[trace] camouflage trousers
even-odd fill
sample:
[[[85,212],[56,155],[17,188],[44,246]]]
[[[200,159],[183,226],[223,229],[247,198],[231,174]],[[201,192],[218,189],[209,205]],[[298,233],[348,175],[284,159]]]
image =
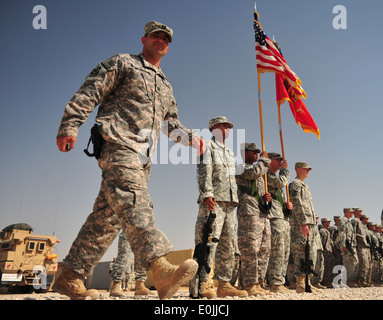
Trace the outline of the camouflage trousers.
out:
[[[124,232],[122,231],[119,236],[118,245],[118,253],[110,271],[110,276],[113,281],[123,281],[126,277],[128,281],[130,274],[132,270],[133,271],[131,267],[130,258],[132,251],[126,236]],[[146,281],[147,278],[145,270],[139,266],[135,260],[134,268],[135,276],[135,280],[142,281]]]
[[[323,282],[324,284],[329,285],[333,282],[333,269],[335,265],[334,260],[334,256],[332,252],[325,252],[324,255],[324,263]]]
[[[121,145],[105,142],[102,153],[98,163],[102,171],[102,179],[100,191],[94,205],[93,210],[80,230],[70,249],[69,253],[65,259],[65,263],[73,270],[80,274],[89,274],[110,246],[119,232],[122,228],[127,236],[136,260],[146,271],[152,261],[173,251],[173,247],[164,233],[155,227],[154,214],[147,186],[150,175],[150,163],[143,165],[139,158],[137,153]]]
[[[354,258],[350,252],[346,251],[342,251],[342,257],[343,265],[346,269],[347,273],[347,281],[356,281],[358,272],[358,260],[357,256]]]
[[[290,250],[290,228],[289,221],[285,219],[270,219],[271,233],[271,248],[269,261],[267,275],[270,285],[274,285],[278,286],[284,284],[289,260]]]
[[[235,226],[235,211],[236,203],[217,201],[217,204],[214,209],[216,216],[213,227],[212,237],[219,239],[218,243],[212,243],[210,247],[210,251],[208,259],[208,264],[211,268],[215,262],[214,270],[215,278],[225,281],[229,281],[232,279],[235,260],[235,244],[234,237],[236,237]],[[199,206],[199,210],[195,227],[195,245],[202,243],[203,229],[209,215],[209,211],[202,201]],[[202,281],[206,280],[207,282],[209,276],[203,267],[200,277]]]
[[[251,214],[245,210],[241,210],[238,213],[238,244],[241,255],[241,263],[240,272],[243,286],[256,284],[265,280],[270,255],[271,243],[271,236],[270,221],[265,214],[251,210]]]
[[[301,260],[305,261],[305,249],[307,237],[306,239],[302,234],[301,227],[300,225],[291,224],[291,251],[294,263],[294,276],[300,276],[305,274],[301,270]],[[317,226],[309,225],[310,235],[308,239],[310,248],[309,254],[309,258],[313,263],[313,269],[317,258],[317,251],[315,247],[314,234],[313,228]]]
[[[357,281],[364,282],[368,281],[367,280],[369,268],[369,263],[370,257],[369,253],[370,249],[362,244],[358,244],[356,249],[359,262],[358,267]]]

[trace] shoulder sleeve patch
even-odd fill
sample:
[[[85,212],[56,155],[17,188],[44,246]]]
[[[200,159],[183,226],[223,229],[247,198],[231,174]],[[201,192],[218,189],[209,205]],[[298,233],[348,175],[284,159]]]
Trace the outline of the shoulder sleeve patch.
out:
[[[110,58],[99,63],[90,73],[86,78],[86,80],[92,80],[99,76],[104,74],[113,67],[114,67],[115,64],[114,61]]]

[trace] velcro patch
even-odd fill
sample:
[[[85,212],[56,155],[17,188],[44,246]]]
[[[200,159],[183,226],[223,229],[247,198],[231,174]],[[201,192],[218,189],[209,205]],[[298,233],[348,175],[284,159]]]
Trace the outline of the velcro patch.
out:
[[[91,80],[101,75],[102,75],[112,68],[115,64],[113,60],[111,59],[107,59],[103,61],[93,69],[90,73],[86,78],[86,80]]]

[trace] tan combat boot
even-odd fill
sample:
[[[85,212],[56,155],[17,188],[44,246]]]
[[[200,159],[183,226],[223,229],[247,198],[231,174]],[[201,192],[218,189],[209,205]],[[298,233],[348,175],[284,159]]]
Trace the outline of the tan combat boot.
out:
[[[245,286],[245,290],[247,291],[249,297],[250,296],[265,295],[265,293],[263,291],[259,290],[259,288],[254,284],[249,285]]]
[[[274,283],[271,287],[270,292],[277,293],[288,293],[292,291],[290,290],[283,285],[274,285]]]
[[[210,299],[215,298],[217,296],[215,291],[214,290],[209,288],[208,286],[208,282],[206,281],[205,281],[200,284],[201,296]]]
[[[145,286],[144,281],[136,280],[135,289],[135,296],[148,295],[154,295],[154,293]]]
[[[121,290],[121,282],[119,281],[112,281],[110,287],[109,291],[109,295],[115,297],[119,297],[124,296],[124,294]]]
[[[296,276],[296,292],[299,293],[304,293],[305,291],[305,275],[298,275],[300,276]]]
[[[87,290],[83,282],[83,277],[69,268],[64,264],[59,267],[57,273],[55,277],[55,281],[53,285],[52,290],[69,297],[73,300],[84,300],[89,296],[92,300],[99,298],[99,292],[94,289]]]
[[[217,297],[221,297],[220,298],[229,296],[248,297],[248,294],[246,290],[239,290],[234,287],[228,282],[221,280],[219,280],[217,291]]]
[[[320,288],[316,285],[311,284],[310,280],[312,276],[311,274],[309,277],[309,284],[312,292],[323,292],[323,289]]]
[[[151,271],[152,269],[154,283],[160,299],[166,299],[174,295],[182,284],[187,284],[194,276],[198,269],[198,264],[195,260],[191,259],[185,260],[180,266],[176,266],[171,264],[167,261],[165,257],[162,257],[151,263]]]

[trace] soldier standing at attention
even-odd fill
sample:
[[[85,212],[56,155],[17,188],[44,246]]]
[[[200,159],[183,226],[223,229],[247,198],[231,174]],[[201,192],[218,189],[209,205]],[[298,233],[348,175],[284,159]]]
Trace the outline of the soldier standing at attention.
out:
[[[127,237],[137,261],[145,270],[151,268],[156,288],[161,300],[173,296],[182,283],[191,279],[197,270],[198,264],[191,258],[178,267],[170,264],[164,257],[174,249],[166,235],[155,226],[154,215],[147,186],[150,175],[150,158],[154,153],[160,132],[160,123],[167,120],[168,136],[176,142],[192,146],[203,152],[204,141],[180,123],[176,104],[170,84],[159,66],[161,59],[167,54],[174,31],[162,23],[151,21],[145,25],[145,33],[141,40],[143,47],[140,55],[118,54],[102,62],[90,73],[81,87],[66,105],[57,136],[57,145],[60,151],[67,152],[74,147],[80,124],[84,123],[91,112],[100,104],[96,120],[99,124],[100,132],[105,141],[98,163],[102,171],[102,185],[92,211],[81,229],[64,261],[64,267],[58,274],[54,287],[55,291],[67,295],[73,299],[98,298],[97,290],[87,290],[83,283],[83,276],[89,274],[109,247],[122,227]]]
[[[305,251],[306,241],[308,241],[310,246],[309,258],[314,264],[316,261],[316,256],[314,238],[315,233],[312,228],[316,228],[316,216],[314,210],[311,193],[309,187],[304,182],[312,168],[305,162],[297,162],[295,165],[296,177],[289,185],[290,201],[293,203],[292,216],[290,220],[291,232],[291,247],[294,263],[294,272],[296,280],[296,289],[297,293],[301,293],[305,292],[305,274],[300,270],[301,263],[301,259],[305,260]],[[312,286],[311,286],[313,291],[323,291]]]
[[[320,229],[320,235],[323,248],[324,264],[324,270],[322,283],[325,287],[329,288],[333,288],[332,281],[332,273],[334,266],[334,257],[333,250],[334,246],[329,229],[330,227],[331,220],[327,218],[322,218],[321,221],[323,228]]]
[[[334,223],[334,225],[329,228],[330,233],[334,247],[333,246],[334,266],[341,265],[343,264],[342,261],[341,251],[339,243],[339,233],[338,229],[340,221],[341,216],[335,216],[333,217]]]
[[[355,229],[350,219],[352,218],[353,214],[353,210],[350,208],[344,208],[344,215],[345,216],[341,217],[338,230],[339,234],[339,242],[341,249],[343,266],[347,269],[347,286],[352,287],[356,287],[356,280],[358,269],[358,258],[356,250],[356,242]]]
[[[238,244],[241,254],[241,261],[240,272],[243,286],[250,296],[255,295],[265,295],[271,293],[260,286],[265,279],[270,255],[271,241],[271,237],[270,222],[268,218],[269,212],[261,208],[265,204],[265,200],[271,203],[271,193],[265,193],[265,182],[263,176],[267,172],[270,162],[267,152],[262,152],[259,161],[257,156],[260,152],[255,143],[246,143],[241,145],[241,154],[244,161],[236,167],[236,180],[238,185],[239,205],[237,210],[238,224]]]
[[[361,221],[362,211],[360,208],[353,208],[355,219],[353,219],[355,225],[356,243],[356,249],[359,262],[358,268],[358,272],[356,281],[358,286],[366,287],[370,285],[367,284],[367,279],[369,267],[369,253],[370,247],[367,240],[367,230]]]
[[[269,153],[268,156],[271,161],[267,175],[268,190],[272,197],[270,215],[269,215],[271,230],[271,250],[268,269],[268,278],[271,292],[289,292],[289,290],[284,286],[290,252],[290,229],[289,218],[291,214],[292,207],[292,203],[286,199],[283,189],[288,183],[290,177],[290,173],[287,162],[277,153]],[[279,170],[279,176],[276,175]]]
[[[209,120],[209,128],[213,135],[210,141],[206,145],[206,149],[197,166],[197,179],[199,191],[199,210],[195,227],[195,245],[202,243],[203,229],[210,211],[214,211],[216,217],[213,226],[212,238],[219,239],[218,243],[212,243],[208,259],[208,264],[211,267],[215,258],[215,265],[214,270],[215,276],[218,280],[217,294],[206,286],[209,276],[203,267],[200,277],[201,296],[209,298],[219,297],[234,296],[247,297],[247,292],[242,290],[238,290],[230,284],[233,273],[235,257],[235,245],[234,237],[236,237],[235,227],[236,223],[235,209],[238,204],[237,187],[235,179],[235,166],[234,153],[226,146],[225,141],[228,137],[233,124],[228,121],[226,117],[222,116]]]

